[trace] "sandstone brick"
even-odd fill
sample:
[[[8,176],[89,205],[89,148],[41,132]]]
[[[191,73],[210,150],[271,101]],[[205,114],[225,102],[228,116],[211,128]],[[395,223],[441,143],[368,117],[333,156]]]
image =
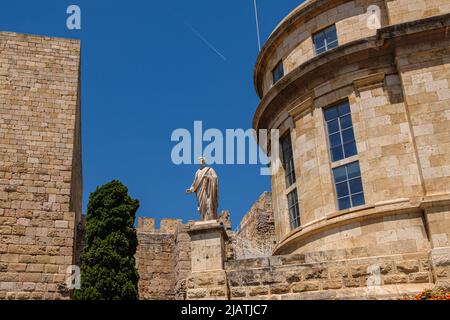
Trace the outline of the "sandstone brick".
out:
[[[301,279],[301,274],[299,273],[291,273],[286,276],[286,280],[288,283],[292,283],[299,282]]]
[[[287,284],[280,284],[272,287],[270,287],[270,290],[271,294],[284,294],[289,293],[290,289],[290,286]]]
[[[408,281],[408,276],[403,274],[392,274],[394,275],[389,275],[385,277],[384,278],[384,284],[392,284],[407,283]]]
[[[360,282],[359,279],[351,278],[345,278],[343,279],[344,285],[345,287],[349,288],[358,287],[360,286]]]
[[[436,275],[439,278],[445,278],[449,276],[449,272],[447,267],[438,267],[435,269]]]
[[[241,298],[246,296],[246,293],[244,289],[236,288],[231,288],[231,296],[234,298]]]
[[[42,281],[43,279],[43,274],[41,273],[21,273],[19,276],[19,281],[22,282],[31,282],[38,283]]]
[[[267,287],[254,287],[256,288],[252,288],[249,292],[249,296],[251,297],[260,296],[264,296],[269,294],[269,288]]]
[[[59,271],[60,266],[58,265],[45,265],[44,270],[42,270],[46,273],[58,273]]]
[[[327,273],[329,272],[325,269],[321,268],[317,268],[315,269],[307,270],[303,272],[303,276],[305,280],[318,279],[327,278]]]
[[[31,295],[31,299],[34,300],[43,300],[44,296],[44,294],[40,292],[32,292]]]
[[[403,261],[405,262],[401,262],[397,263],[397,270],[403,273],[411,273],[418,272],[420,267],[419,266],[419,262],[417,261]]]
[[[323,284],[323,290],[337,289],[341,289],[343,285],[343,282],[338,280],[333,280],[335,281],[325,281]]]
[[[210,294],[211,297],[221,297],[226,298],[226,293],[224,288],[214,288],[212,289],[211,289],[209,294]]]
[[[16,298],[19,300],[29,300],[31,295],[30,293],[26,292],[20,292],[16,294]]]
[[[55,228],[63,229],[67,229],[69,226],[69,222],[67,221],[55,221]]]
[[[5,291],[14,291],[16,287],[17,284],[14,282],[0,282],[0,290]]]
[[[319,290],[319,286],[320,287],[318,282],[301,282],[303,283],[298,283],[293,285],[292,288],[292,292],[296,293],[310,291],[315,291]]]
[[[44,265],[42,264],[29,264],[26,269],[27,272],[44,272]]]
[[[11,272],[4,272],[0,273],[0,283],[3,282],[17,282],[19,279],[19,274]]]
[[[30,283],[25,282],[22,286],[22,290],[27,291],[33,291],[35,289],[36,285],[35,283]]]
[[[413,273],[409,275],[410,282],[417,283],[428,283],[430,280],[430,276],[428,272],[416,272],[418,273]]]
[[[352,276],[356,278],[358,277],[365,276],[369,274],[368,271],[369,265],[363,265],[361,266],[355,266],[351,267],[351,272]]]
[[[8,270],[11,272],[22,272],[26,271],[27,265],[28,264],[20,263],[10,263],[9,266]]]
[[[206,297],[208,292],[207,291],[207,290],[203,288],[201,289],[196,289],[188,290],[188,298],[191,299],[201,299]]]

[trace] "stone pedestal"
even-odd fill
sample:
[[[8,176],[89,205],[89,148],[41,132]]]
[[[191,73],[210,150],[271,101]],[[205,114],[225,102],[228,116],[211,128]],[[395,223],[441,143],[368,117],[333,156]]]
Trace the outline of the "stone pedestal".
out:
[[[226,231],[223,225],[214,220],[212,221],[198,222],[193,225],[188,232],[191,238],[191,253],[192,273],[201,272],[219,271],[223,270],[225,258],[225,242],[228,238]]]
[[[225,257],[225,244],[228,238],[224,225],[214,220],[215,221],[198,222],[191,226],[188,232],[191,239],[191,273],[187,280],[187,300],[224,300],[228,299],[228,289],[226,275],[224,268]]]

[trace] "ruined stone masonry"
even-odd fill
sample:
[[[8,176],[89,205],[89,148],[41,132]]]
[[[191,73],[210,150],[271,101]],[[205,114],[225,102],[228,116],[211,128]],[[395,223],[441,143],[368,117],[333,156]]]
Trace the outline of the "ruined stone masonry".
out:
[[[82,180],[81,161],[80,100],[80,41],[0,32],[0,239],[0,299],[60,299],[69,297],[65,285],[67,268],[74,264],[75,232],[81,217]]]
[[[229,233],[230,237],[230,248],[232,251],[232,259],[241,260],[270,256],[272,253],[276,245],[274,217],[272,207],[272,197],[270,192],[264,192],[241,221],[238,231]]]
[[[140,278],[139,287],[140,298],[151,300],[159,299],[170,300],[174,299],[183,300],[187,299],[187,280],[192,272],[192,266],[191,251],[193,247],[192,239],[195,222],[191,221],[185,224],[180,220],[172,219],[164,219],[160,221],[160,227],[156,229],[156,221],[152,218],[139,218],[137,231],[139,243],[136,255],[136,262]],[[240,259],[238,256],[242,246],[235,243],[257,243],[255,245],[245,248],[247,253],[255,257],[268,256],[268,251],[263,254],[258,246],[262,238],[274,239],[274,226],[270,203],[271,193],[264,193],[259,200],[246,216],[247,220],[255,223],[249,226],[236,231],[231,230],[230,212],[223,210],[219,220],[228,241],[224,241],[224,247],[211,253],[223,254],[224,260],[233,261]],[[208,264],[205,260],[200,262],[200,266]],[[275,247],[272,239],[271,248]],[[201,250],[203,246],[194,248]]]

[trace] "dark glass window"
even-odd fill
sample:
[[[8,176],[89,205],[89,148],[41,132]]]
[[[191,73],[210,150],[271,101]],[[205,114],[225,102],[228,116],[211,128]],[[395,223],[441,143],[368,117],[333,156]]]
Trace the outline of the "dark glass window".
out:
[[[296,181],[293,153],[292,146],[291,137],[290,133],[283,138],[282,138],[280,142],[282,154],[283,165],[285,172],[286,187],[289,187],[293,185]]]
[[[359,162],[356,162],[340,167],[333,169],[334,179],[339,210],[343,210],[365,204],[364,194],[361,176]]]
[[[316,55],[320,54],[338,46],[338,41],[337,36],[336,27],[337,26],[333,25],[313,35],[313,39]]]
[[[282,61],[278,63],[278,64],[272,72],[273,80],[273,84],[277,83],[280,79],[284,77],[284,68],[283,63]]]
[[[288,200],[289,216],[291,229],[293,230],[299,227],[300,227],[300,220],[299,207],[297,191],[295,190],[289,194],[288,195]]]
[[[350,109],[348,102],[346,102],[325,110],[325,117],[330,147],[331,157],[333,162],[338,161],[353,156],[357,154],[357,150]]]

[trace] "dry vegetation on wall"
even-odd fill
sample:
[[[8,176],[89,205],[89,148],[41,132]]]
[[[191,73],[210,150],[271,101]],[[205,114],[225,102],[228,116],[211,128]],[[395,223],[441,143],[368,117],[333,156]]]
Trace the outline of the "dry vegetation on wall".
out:
[[[435,291],[429,290],[424,292],[423,292],[412,297],[405,297],[404,300],[450,300],[450,292],[444,291]]]

